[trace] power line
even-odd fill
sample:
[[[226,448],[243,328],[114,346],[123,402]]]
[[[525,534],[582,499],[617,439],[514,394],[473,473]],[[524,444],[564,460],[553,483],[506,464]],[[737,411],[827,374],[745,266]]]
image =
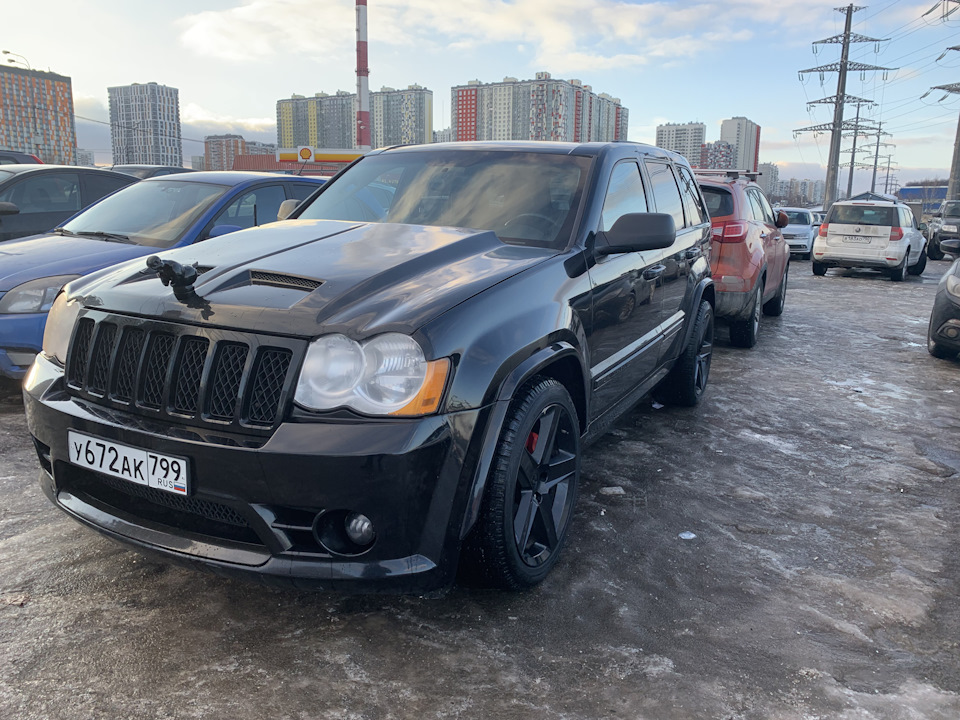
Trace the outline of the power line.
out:
[[[75,114],[74,117],[81,120],[109,126],[112,128],[115,126],[136,132],[147,132],[133,125],[127,125],[120,123],[112,123],[105,121],[80,116]],[[194,142],[202,144],[206,144],[204,140],[199,140],[180,136],[179,140],[186,142]],[[157,137],[172,139],[179,139],[175,136],[164,134],[157,134]]]

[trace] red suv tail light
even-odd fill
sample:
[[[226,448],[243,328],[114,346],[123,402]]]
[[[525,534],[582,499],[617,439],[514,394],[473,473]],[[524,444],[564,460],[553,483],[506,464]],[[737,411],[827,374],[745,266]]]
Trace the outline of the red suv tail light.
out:
[[[829,224],[825,223],[822,223],[819,229],[819,237],[827,237]]]
[[[747,224],[743,222],[727,222],[714,225],[712,230],[713,234],[713,238],[719,242],[728,243],[745,242],[747,233]]]
[[[898,241],[902,239],[904,235],[902,227],[892,227],[891,229],[889,241],[892,242]]]

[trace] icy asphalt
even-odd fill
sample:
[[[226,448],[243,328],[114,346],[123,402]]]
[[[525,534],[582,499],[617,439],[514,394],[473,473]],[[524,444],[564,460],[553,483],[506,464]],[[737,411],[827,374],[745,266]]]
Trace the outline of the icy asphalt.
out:
[[[931,262],[923,276],[897,284],[872,272],[833,272],[814,278],[808,262],[792,262],[785,314],[763,320],[758,346],[750,351],[731,348],[721,325],[708,394],[696,410],[657,408],[648,398],[587,453],[573,533],[560,565],[541,587],[521,594],[455,588],[443,598],[345,596],[276,590],[164,565],[118,546],[67,518],[44,499],[36,483],[37,467],[16,390],[6,389],[0,401],[0,718],[5,720],[246,719],[557,718],[858,720],[960,718],[960,510],[960,362],[935,360],[925,350],[925,332],[937,282],[949,262]]]

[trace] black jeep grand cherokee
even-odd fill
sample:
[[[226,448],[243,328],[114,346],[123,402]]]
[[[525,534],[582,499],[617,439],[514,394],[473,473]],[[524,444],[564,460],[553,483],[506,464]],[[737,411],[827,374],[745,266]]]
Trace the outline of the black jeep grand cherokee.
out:
[[[217,571],[311,586],[422,591],[448,586],[460,569],[486,584],[519,589],[541,581],[555,563],[568,533],[577,491],[581,449],[649,391],[683,405],[695,405],[705,388],[711,361],[714,292],[709,275],[710,224],[697,186],[683,157],[635,143],[480,143],[392,148],[366,154],[282,222],[107,269],[69,284],[51,309],[42,352],[25,381],[25,408],[40,460],[42,489],[59,508],[103,534],[170,560],[200,563]]]

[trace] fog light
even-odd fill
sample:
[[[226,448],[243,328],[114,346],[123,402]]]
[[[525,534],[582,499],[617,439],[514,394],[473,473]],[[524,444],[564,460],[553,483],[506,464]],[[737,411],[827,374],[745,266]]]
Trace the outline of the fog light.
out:
[[[350,513],[345,519],[344,527],[347,535],[350,540],[360,546],[366,546],[372,543],[376,536],[372,523],[365,515],[357,513]]]
[[[954,327],[949,327],[944,330],[944,334],[951,339],[955,339],[960,336],[960,330]]]

